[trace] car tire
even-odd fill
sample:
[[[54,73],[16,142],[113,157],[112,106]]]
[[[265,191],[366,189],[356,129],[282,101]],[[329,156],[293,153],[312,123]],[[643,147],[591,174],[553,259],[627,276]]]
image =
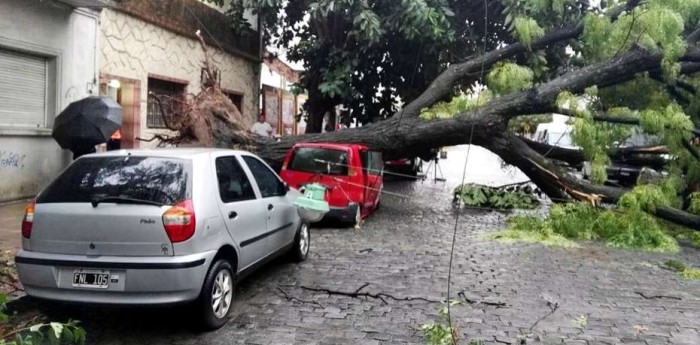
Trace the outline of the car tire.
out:
[[[302,262],[307,259],[310,248],[311,239],[310,232],[310,225],[307,223],[302,223],[300,227],[295,236],[293,246],[290,250],[289,255],[290,259],[294,262]]]
[[[235,286],[235,280],[231,264],[225,260],[217,260],[211,267],[205,278],[204,284],[201,292],[196,304],[201,328],[206,331],[212,331],[220,328],[227,322],[232,309],[233,298]],[[217,295],[220,296],[217,302]],[[225,303],[222,307],[221,303]]]

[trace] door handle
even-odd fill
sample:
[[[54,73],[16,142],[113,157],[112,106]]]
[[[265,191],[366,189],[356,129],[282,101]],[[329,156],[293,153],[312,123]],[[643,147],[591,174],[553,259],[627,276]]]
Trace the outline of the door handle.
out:
[[[271,204],[269,204],[267,208],[269,211],[272,211],[274,208],[275,207]]]
[[[231,219],[236,219],[238,215],[235,211],[230,211],[228,215],[228,218]]]

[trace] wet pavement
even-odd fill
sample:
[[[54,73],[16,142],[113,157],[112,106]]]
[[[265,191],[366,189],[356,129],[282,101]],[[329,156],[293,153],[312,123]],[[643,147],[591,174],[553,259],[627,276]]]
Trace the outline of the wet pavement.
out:
[[[24,210],[29,200],[4,204],[0,204],[0,250],[9,250],[16,251],[21,245],[21,238],[20,233],[22,219],[24,215]]]
[[[204,334],[195,332],[189,309],[183,308],[139,309],[41,306],[51,317],[81,319],[88,332],[88,343],[95,344],[375,344],[425,343],[419,326],[438,320],[439,303],[417,300],[412,301],[372,298],[355,298],[311,291],[304,287],[352,292],[367,284],[361,291],[373,294],[384,293],[400,299],[418,297],[434,301],[446,299],[450,250],[457,212],[450,204],[452,189],[460,182],[466,148],[454,148],[440,164],[447,182],[394,181],[386,183],[386,190],[407,196],[383,195],[381,209],[367,219],[361,229],[326,227],[312,229],[312,250],[306,263],[294,264],[279,260],[268,265],[239,284],[231,321],[218,331]],[[503,244],[483,239],[483,235],[504,228],[507,214],[478,210],[462,210],[457,226],[450,298],[469,302],[453,308],[453,318],[464,345],[468,340],[482,340],[486,343],[605,344],[700,344],[700,282],[680,280],[675,273],[659,268],[661,263],[671,258],[700,268],[700,250],[684,247],[682,254],[674,255],[610,249],[595,243],[586,243],[574,249],[551,248],[533,244]],[[527,180],[519,171],[501,171],[499,159],[478,148],[471,150],[466,181],[496,185]]]

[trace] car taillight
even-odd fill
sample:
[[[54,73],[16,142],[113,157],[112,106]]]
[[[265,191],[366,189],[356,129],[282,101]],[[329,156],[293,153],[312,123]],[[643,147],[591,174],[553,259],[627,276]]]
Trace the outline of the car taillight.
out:
[[[186,241],[194,235],[196,224],[196,220],[192,200],[186,200],[172,207],[165,212],[162,217],[164,227],[170,240],[174,243]]]
[[[287,169],[288,163],[285,161],[282,166],[281,171],[283,171]]]
[[[35,202],[33,201],[25,207],[25,212],[24,217],[22,223],[21,231],[23,237],[29,239],[31,236],[35,207]]]

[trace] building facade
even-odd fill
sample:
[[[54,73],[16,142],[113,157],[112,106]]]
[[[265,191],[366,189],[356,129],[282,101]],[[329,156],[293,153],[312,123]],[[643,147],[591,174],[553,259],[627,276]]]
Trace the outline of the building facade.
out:
[[[155,134],[166,132],[162,114],[149,94],[166,95],[177,101],[200,91],[203,76],[202,65],[204,54],[195,34],[199,29],[204,37],[221,87],[251,124],[259,113],[261,46],[260,34],[253,30],[239,37],[233,34],[222,11],[196,0],[0,0],[0,203],[33,197],[64,169],[71,161],[71,152],[61,149],[51,136],[54,119],[69,103],[91,95],[106,95],[114,98],[123,106],[124,114],[121,136],[123,148],[153,147],[155,142],[142,142]],[[249,21],[256,20],[247,13]]]
[[[54,118],[71,102],[97,93],[98,72],[97,67],[97,41],[99,9],[108,4],[101,0],[51,0],[47,1],[27,0],[0,0],[0,202],[32,197],[58,174],[70,162],[71,154],[61,149],[51,136]],[[92,9],[79,7],[89,5]]]
[[[121,148],[148,147],[156,146],[156,142],[144,142],[156,134],[167,133],[161,110],[152,94],[171,96],[175,101],[166,104],[166,112],[189,94],[196,94],[202,89],[204,52],[195,34],[199,30],[206,41],[211,61],[217,72],[222,89],[252,125],[259,111],[258,103],[260,76],[260,38],[256,30],[242,37],[233,37],[222,11],[195,0],[122,0],[112,7],[102,11],[99,34],[100,88],[101,94],[113,96],[124,108]]]
[[[261,75],[261,83],[262,89],[261,100],[263,112],[267,121],[273,128],[273,134],[283,136],[288,135],[305,134],[306,124],[302,117],[297,122],[296,119],[301,112],[303,105],[308,97],[306,94],[296,94],[291,92],[292,86],[299,81],[300,76],[300,72],[294,69],[283,61],[275,57],[268,57],[263,60]]]

